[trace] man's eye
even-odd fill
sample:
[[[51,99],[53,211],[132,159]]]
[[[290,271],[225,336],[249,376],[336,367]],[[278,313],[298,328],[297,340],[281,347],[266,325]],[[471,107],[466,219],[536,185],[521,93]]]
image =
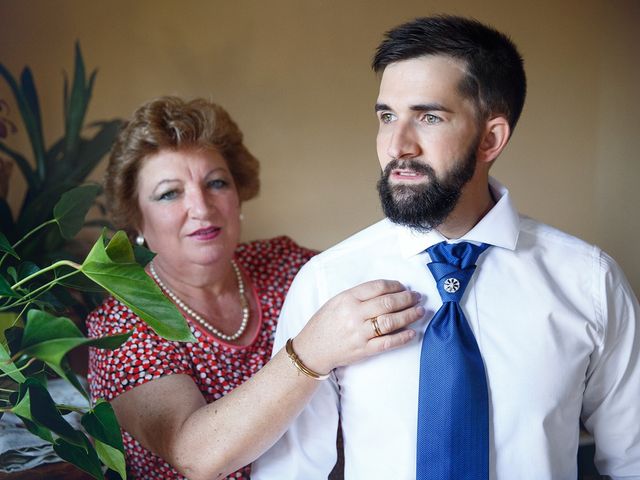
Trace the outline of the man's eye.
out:
[[[215,179],[211,180],[207,183],[208,187],[215,189],[222,189],[228,186],[228,182],[226,180],[220,179]]]
[[[389,123],[393,121],[395,117],[394,116],[393,114],[389,113],[382,113],[380,116],[380,121],[383,123]]]
[[[441,122],[441,118],[435,115],[431,114],[425,114],[424,119],[425,122],[429,124],[436,124]]]

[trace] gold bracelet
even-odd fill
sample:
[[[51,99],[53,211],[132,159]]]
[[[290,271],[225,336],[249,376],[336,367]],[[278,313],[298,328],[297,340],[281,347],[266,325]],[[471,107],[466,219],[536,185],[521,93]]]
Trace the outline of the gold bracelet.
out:
[[[308,368],[300,359],[295,352],[293,348],[293,340],[291,337],[286,343],[286,352],[294,366],[301,372],[306,375],[316,380],[324,380],[328,378],[330,374],[319,374]]]

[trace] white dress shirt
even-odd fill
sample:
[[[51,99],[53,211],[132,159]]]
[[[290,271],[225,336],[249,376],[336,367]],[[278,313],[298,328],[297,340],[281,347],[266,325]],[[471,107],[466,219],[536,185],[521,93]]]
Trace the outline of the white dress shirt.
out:
[[[490,400],[490,478],[500,480],[575,480],[580,418],[596,440],[596,463],[601,473],[617,479],[640,479],[640,332],[638,303],[619,266],[598,248],[534,220],[518,215],[505,188],[492,178],[491,185],[497,204],[462,240],[487,243],[493,246],[480,256],[476,271],[461,302],[485,362]],[[253,465],[253,480],[325,479],[336,462],[336,428],[340,417],[343,430],[346,480],[415,479],[417,414],[420,348],[425,327],[442,303],[434,280],[426,265],[430,260],[424,249],[445,239],[436,231],[417,233],[384,219],[314,258],[300,271],[288,294],[279,322],[274,351],[278,351],[329,298],[344,290],[368,280],[380,278],[395,279],[423,295],[426,316],[411,326],[419,333],[408,345],[344,368],[336,369],[282,438]]]

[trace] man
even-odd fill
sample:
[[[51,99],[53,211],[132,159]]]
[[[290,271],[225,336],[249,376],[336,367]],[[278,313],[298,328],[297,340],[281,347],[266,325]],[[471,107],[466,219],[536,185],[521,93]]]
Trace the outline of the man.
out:
[[[418,19],[391,30],[378,49],[372,67],[382,75],[376,109],[379,120],[377,151],[383,171],[378,187],[386,218],[311,260],[296,278],[282,312],[274,352],[302,328],[301,324],[333,294],[374,277],[396,279],[423,295],[426,317],[412,326],[419,335],[403,349],[334,371],[290,429],[255,465],[253,479],[324,479],[336,463],[335,432],[340,419],[344,439],[346,480],[423,479],[575,480],[580,419],[596,439],[596,463],[601,473],[615,478],[640,479],[640,332],[638,303],[617,264],[598,248],[517,213],[506,188],[488,175],[491,166],[507,144],[523,107],[526,81],[521,58],[512,42],[504,35],[474,20],[442,16]],[[387,333],[383,316],[371,321],[379,334]],[[441,259],[439,248],[455,254],[453,260]],[[448,320],[448,331],[436,330],[436,322]],[[463,250],[474,258],[460,260]],[[468,284],[462,297],[452,298]],[[441,267],[452,274],[439,275]]]

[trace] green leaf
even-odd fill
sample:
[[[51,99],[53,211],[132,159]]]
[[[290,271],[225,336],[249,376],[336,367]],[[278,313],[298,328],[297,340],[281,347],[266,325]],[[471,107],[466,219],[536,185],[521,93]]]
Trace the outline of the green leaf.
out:
[[[58,171],[60,165],[64,166],[65,162],[61,160],[63,160],[65,142],[65,138],[61,136],[45,153],[45,159],[47,167],[48,177],[52,182],[59,176]]]
[[[36,380],[32,378],[27,378],[25,382],[20,385],[20,401],[12,410],[16,415],[29,420],[52,431],[69,442],[82,447],[84,434],[74,429],[63,417],[58,410],[56,405],[46,388]]]
[[[21,259],[12,247],[6,236],[1,232],[0,233],[0,252],[8,253],[17,259]]]
[[[14,96],[20,112],[33,149],[34,158],[36,159],[36,164],[40,164],[39,160],[44,157],[44,151],[42,137],[38,135],[37,124],[36,120],[22,89],[18,85],[15,79],[4,65],[0,64],[0,76],[4,77]],[[40,184],[40,179],[35,175],[36,182],[33,186],[37,188]],[[32,180],[28,176],[27,181]],[[22,164],[18,166],[22,169]]]
[[[72,321],[64,317],[55,317],[46,312],[35,310],[29,310],[27,317],[27,323],[22,340],[22,353],[36,358],[44,362],[60,376],[68,381],[82,394],[87,397],[86,392],[70,368],[65,358],[66,354],[73,349],[83,345],[112,350],[117,348],[129,338],[130,332],[122,334],[95,338],[86,338]]]
[[[77,160],[75,163],[67,162],[67,172],[62,172],[72,181],[76,183],[80,183],[84,181],[88,175],[92,172],[102,159],[110,150],[120,129],[121,120],[112,120],[107,122],[101,122],[93,124],[100,127],[99,131],[90,139],[80,138],[78,146]]]
[[[28,431],[46,441],[50,443],[54,442],[52,434],[50,430],[43,426],[37,423],[22,417],[20,418]]]
[[[63,459],[89,474],[94,478],[99,480],[103,480],[104,476],[102,472],[101,464],[95,449],[84,436],[84,446],[80,447],[72,444],[62,439],[56,439],[53,447],[55,452]]]
[[[11,286],[7,281],[1,274],[0,277],[0,299],[3,299],[4,297],[15,298],[19,298],[17,297],[21,296],[11,289]]]
[[[5,331],[11,330],[17,326],[22,327],[22,321],[18,318],[18,314],[14,312],[0,312],[0,344],[8,347],[8,340],[5,335]],[[22,330],[22,328],[19,329]]]
[[[82,185],[64,193],[54,208],[54,217],[64,238],[68,239],[72,238],[79,232],[83,225],[85,217],[100,189],[99,185]]]
[[[37,142],[34,146],[34,151],[36,160],[37,170],[40,179],[44,181],[47,176],[44,149],[44,140],[42,130],[42,124],[38,97],[32,73],[29,67],[25,67],[21,75],[21,86],[25,101],[32,115],[33,121],[33,135],[32,140]]]
[[[156,254],[148,249],[142,246],[137,245],[133,245],[134,254],[136,262],[141,266],[144,267],[150,262],[152,261]]]
[[[66,111],[65,134],[66,138],[65,147],[65,155],[69,161],[74,161],[78,151],[78,145],[82,126],[89,98],[86,94],[85,79],[85,68],[79,44],[80,43],[76,42],[75,49],[75,60],[74,77],[68,104]]]
[[[120,264],[129,264],[136,263],[132,247],[125,232],[123,231],[118,231],[112,238],[105,247],[105,252],[107,256],[112,262]]]
[[[96,338],[73,338],[75,337],[53,339],[32,345],[24,349],[24,353],[44,361],[51,367],[58,371],[63,357],[71,350],[83,345],[103,349],[113,350],[119,348],[130,336],[130,332],[122,334],[113,335]]]
[[[41,183],[35,172],[26,158],[22,155],[9,147],[4,143],[0,141],[0,151],[11,157],[13,159],[23,175],[28,185],[30,190],[36,190],[40,188]]]
[[[194,341],[194,337],[184,319],[176,308],[161,292],[155,284],[138,264],[114,264],[90,262],[82,265],[82,272],[94,281],[99,284],[113,296],[126,305],[159,335],[166,339],[180,341]]]
[[[7,268],[6,272],[14,283],[18,281],[18,277],[17,270],[12,266],[11,266]]]
[[[107,246],[104,245],[104,232],[96,242],[81,267],[81,271],[88,277],[106,290],[113,296],[126,305],[158,334],[166,339],[181,341],[195,341],[188,325],[178,310],[162,293],[155,283],[136,262],[129,242],[125,233],[120,231],[116,233]]]
[[[70,365],[69,361],[67,357],[63,357],[60,361],[58,368],[57,364],[55,369],[54,366],[47,363],[60,377],[66,380],[88,401],[91,400],[88,393],[81,382],[79,380],[76,374],[72,369]]]
[[[40,269],[35,263],[28,261],[22,263],[18,266],[17,275],[17,279],[20,280],[25,278],[33,274],[38,272]]]
[[[51,219],[53,208],[60,199],[61,195],[73,187],[70,185],[47,185],[46,191],[38,191],[30,189],[29,193],[16,220],[16,232],[21,236]],[[37,244],[38,249],[34,251],[43,250],[40,238],[36,237],[32,237],[27,243]],[[27,249],[24,242],[20,247],[23,257],[33,259],[32,255],[23,253]]]
[[[71,320],[65,317],[56,317],[46,312],[33,309],[27,313],[27,320],[22,340],[22,349],[50,340],[62,338],[77,338],[84,339],[83,334]]]
[[[5,198],[0,198],[0,231],[5,232],[15,232],[15,226],[13,218],[13,214]]]
[[[126,462],[124,453],[98,440],[94,440],[95,449],[100,459],[107,467],[116,472],[117,472],[122,479],[127,479],[126,470]]]
[[[8,351],[3,344],[0,344],[0,369],[3,372],[16,382],[21,383],[25,382],[27,380],[21,372],[20,372],[12,361]]]
[[[4,332],[6,343],[2,343],[8,347],[10,355],[15,356],[20,349],[22,338],[24,332],[24,328],[21,324],[20,319],[15,326],[5,329]]]
[[[82,291],[83,292],[104,293],[104,290],[100,286],[95,284],[92,280],[83,275],[75,275],[59,281],[59,285],[76,290]]]
[[[116,416],[110,404],[100,398],[93,409],[83,415],[81,422],[87,433],[94,438],[124,453],[124,449],[121,432]]]

